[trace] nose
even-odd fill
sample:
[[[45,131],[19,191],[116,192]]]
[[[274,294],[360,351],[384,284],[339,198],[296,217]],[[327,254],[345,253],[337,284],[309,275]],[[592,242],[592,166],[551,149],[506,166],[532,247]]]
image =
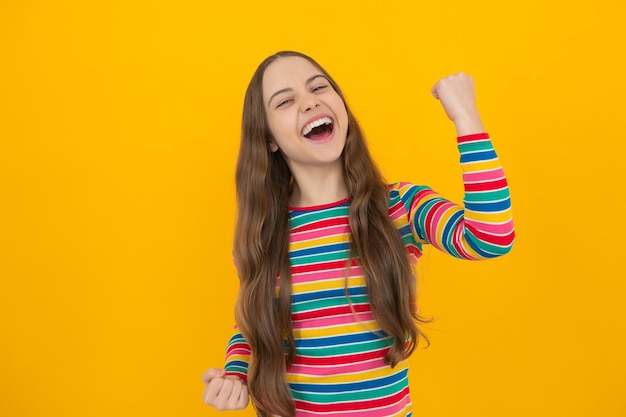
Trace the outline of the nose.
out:
[[[301,103],[301,111],[304,112],[308,112],[314,109],[315,108],[320,106],[320,104],[319,100],[315,95],[311,94],[308,95],[302,98]]]

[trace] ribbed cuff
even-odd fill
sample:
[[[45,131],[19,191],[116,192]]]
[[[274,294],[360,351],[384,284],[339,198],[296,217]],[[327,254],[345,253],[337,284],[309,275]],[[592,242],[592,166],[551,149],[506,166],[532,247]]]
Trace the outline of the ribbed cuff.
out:
[[[460,136],[457,137],[457,141],[460,145],[460,143],[465,143],[480,140],[489,139],[489,137],[488,133],[484,132],[480,133],[472,134]]]

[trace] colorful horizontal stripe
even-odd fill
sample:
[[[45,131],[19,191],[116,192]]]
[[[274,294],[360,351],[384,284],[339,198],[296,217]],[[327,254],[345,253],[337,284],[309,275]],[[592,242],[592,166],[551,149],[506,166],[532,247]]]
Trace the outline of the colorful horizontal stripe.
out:
[[[287,370],[286,377],[300,417],[328,416],[353,417],[411,416],[412,412],[409,390],[407,361],[402,361],[392,369],[382,361],[393,341],[383,332],[373,317],[362,272],[355,260],[346,277],[346,264],[350,249],[350,231],[348,221],[350,203],[348,199],[332,204],[306,208],[295,208],[290,211],[290,256],[292,268],[292,317],[296,349],[295,363]],[[477,134],[457,138],[465,189],[464,206],[460,206],[445,199],[428,187],[404,183],[390,184],[389,215],[402,238],[413,263],[422,255],[422,244],[430,244],[455,257],[466,259],[486,259],[502,255],[510,251],[514,238],[510,197],[506,178],[487,134]],[[227,372],[244,378],[251,349],[237,332],[227,347]]]

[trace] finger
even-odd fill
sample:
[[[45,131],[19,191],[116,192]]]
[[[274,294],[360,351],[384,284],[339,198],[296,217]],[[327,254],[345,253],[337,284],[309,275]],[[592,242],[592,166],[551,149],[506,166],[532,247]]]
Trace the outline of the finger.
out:
[[[234,381],[231,379],[227,378],[223,378],[223,381],[222,386],[219,393],[218,392],[218,397],[219,397],[224,400],[227,401],[229,400],[232,394],[234,385]]]
[[[202,378],[203,382],[207,383],[211,381],[212,379],[216,377],[220,377],[224,376],[225,372],[225,370],[220,368],[210,368],[203,374]]]
[[[242,390],[243,384],[239,381],[235,381],[231,380],[233,383],[230,395],[228,401],[230,408],[236,408],[240,401],[240,397]]]
[[[223,378],[214,378],[206,385],[204,393],[204,402],[208,405],[214,406],[218,400],[219,393],[221,393],[224,380]]]
[[[246,384],[242,382],[242,389],[240,395],[239,401],[237,405],[239,409],[245,408],[247,407],[249,400],[249,395],[248,391],[247,384]]]
[[[229,379],[223,378],[219,378],[222,382],[221,386],[218,393],[213,400],[213,406],[218,410],[222,411],[231,409],[231,397],[233,390],[233,381]]]
[[[233,390],[230,398],[229,405],[230,409],[243,409],[247,407],[249,400],[247,386],[244,382],[239,379],[234,381]]]
[[[438,91],[439,87],[439,83],[438,81],[431,89],[431,93],[435,99],[439,99]]]

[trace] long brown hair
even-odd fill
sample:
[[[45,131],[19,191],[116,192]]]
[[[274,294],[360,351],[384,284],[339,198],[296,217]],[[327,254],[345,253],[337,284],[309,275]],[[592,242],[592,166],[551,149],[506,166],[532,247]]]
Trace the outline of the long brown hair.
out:
[[[236,306],[236,321],[242,333],[250,345],[252,354],[248,369],[248,386],[252,401],[259,416],[279,415],[286,417],[295,415],[295,406],[286,381],[286,368],[294,361],[295,349],[291,320],[291,274],[288,247],[290,229],[289,224],[288,202],[292,178],[290,170],[280,152],[272,152],[270,148],[271,135],[264,110],[262,85],[264,72],[271,63],[282,57],[300,57],[306,59],[322,72],[345,103],[345,99],[339,87],[325,70],[311,58],[298,52],[283,51],[266,58],[258,67],[251,80],[245,95],[240,148],[236,172],[236,181],[238,212],[234,243],[234,252],[240,280],[240,288]],[[413,352],[422,333],[416,324],[423,320],[417,316],[415,305],[415,278],[399,233],[389,217],[389,188],[370,156],[361,128],[346,103],[348,118],[348,135],[342,155],[345,179],[351,198],[349,221],[351,233],[351,258],[357,258],[364,272],[373,313],[380,326],[394,341],[384,361],[392,367]],[[279,285],[278,297],[275,292],[278,279]]]

